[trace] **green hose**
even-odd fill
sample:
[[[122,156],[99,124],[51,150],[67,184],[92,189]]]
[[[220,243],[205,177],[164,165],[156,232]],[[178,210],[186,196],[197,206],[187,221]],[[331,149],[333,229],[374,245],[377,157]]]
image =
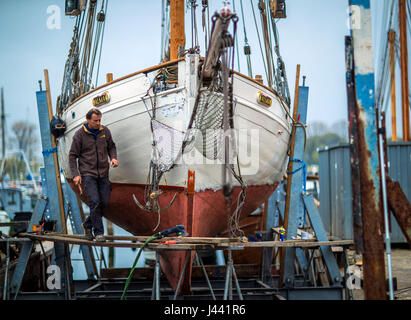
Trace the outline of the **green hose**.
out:
[[[121,300],[126,300],[126,295],[127,289],[131,280],[132,276],[133,273],[135,269],[140,256],[145,246],[149,244],[152,241],[156,239],[158,239],[158,234],[157,234],[148,238],[139,250],[135,260],[132,267],[129,275],[126,281],[125,285],[121,298]]]

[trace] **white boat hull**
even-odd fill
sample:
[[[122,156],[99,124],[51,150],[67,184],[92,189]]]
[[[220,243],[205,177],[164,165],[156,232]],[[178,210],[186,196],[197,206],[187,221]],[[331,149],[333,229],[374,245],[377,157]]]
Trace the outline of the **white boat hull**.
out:
[[[58,146],[61,166],[67,179],[71,178],[68,160],[68,156],[73,135],[85,121],[85,116],[88,110],[93,107],[92,99],[107,91],[110,96],[110,102],[99,107],[103,115],[102,123],[109,128],[117,147],[119,167],[110,170],[110,182],[118,184],[132,184],[143,185],[147,183],[150,162],[152,158],[152,135],[150,123],[150,115],[153,111],[154,95],[147,96],[147,92],[150,87],[150,80],[143,72],[105,86],[79,99],[69,106],[62,116],[67,128],[65,136],[59,139]],[[272,184],[279,182],[284,175],[288,159],[287,152],[290,135],[290,126],[285,109],[285,104],[281,106],[281,98],[267,88],[244,76],[234,73],[234,125],[237,136],[237,148],[242,177],[247,186]],[[179,63],[179,78],[177,88],[161,92],[156,95],[156,119],[168,126],[180,131],[185,131],[188,125],[197,92],[196,78],[189,72],[190,62],[198,62],[198,56],[191,55]],[[160,184],[185,188],[188,169],[196,171],[196,192],[208,189],[219,190],[222,184],[222,166],[220,161],[207,159],[195,149],[184,155],[170,171],[165,174]],[[259,91],[272,99],[271,108],[256,102]],[[233,185],[240,184],[233,178]]]

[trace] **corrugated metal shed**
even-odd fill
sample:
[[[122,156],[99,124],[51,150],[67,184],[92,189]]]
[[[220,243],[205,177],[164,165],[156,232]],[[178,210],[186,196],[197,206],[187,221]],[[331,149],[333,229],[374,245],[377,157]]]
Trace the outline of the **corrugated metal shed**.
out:
[[[324,226],[329,235],[342,239],[353,240],[352,211],[352,194],[351,181],[350,158],[349,144],[342,144],[340,145],[319,149],[319,155],[320,213],[323,220]],[[388,148],[389,174],[392,179],[399,182],[409,201],[411,201],[411,143],[389,143]],[[391,236],[392,243],[405,243],[406,241],[393,215],[391,214],[392,231]]]

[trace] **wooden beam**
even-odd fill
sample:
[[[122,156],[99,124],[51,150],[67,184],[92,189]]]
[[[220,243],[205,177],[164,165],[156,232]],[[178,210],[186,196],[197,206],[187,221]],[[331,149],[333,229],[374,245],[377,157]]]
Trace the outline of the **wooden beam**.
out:
[[[390,210],[392,211],[411,249],[411,206],[399,183],[393,180],[387,175],[387,184],[388,202]]]
[[[284,216],[284,225],[287,231],[289,211],[290,204],[291,188],[292,175],[287,175],[287,186],[285,203]],[[294,121],[297,121],[298,111],[299,82],[300,74],[300,64],[298,64],[296,68],[296,72],[295,89],[294,98],[293,117]],[[294,151],[296,130],[296,126],[293,125],[290,138],[291,140],[289,154],[289,158],[294,158]],[[284,268],[285,250],[281,250],[280,259],[280,278],[279,285],[281,288],[284,274]],[[293,162],[289,161],[287,169],[287,172],[292,172],[293,168]]]
[[[401,80],[402,108],[402,115],[403,137],[403,142],[410,141],[410,124],[409,107],[410,109],[409,100],[409,93],[408,70],[408,60],[407,37],[407,33],[406,0],[399,0],[399,18],[400,40],[400,56],[401,76]]]
[[[353,240],[319,241],[313,241],[312,239],[304,240],[267,241],[259,242],[226,242],[214,243],[208,239],[204,239],[204,241],[196,244],[195,240],[202,240],[200,237],[189,243],[190,237],[184,237],[174,243],[166,245],[160,242],[152,242],[147,245],[148,248],[154,250],[206,250],[235,248],[239,249],[246,248],[282,247],[297,247],[301,248],[327,246],[332,246],[353,245]],[[27,233],[21,233],[20,237],[28,238],[43,241],[47,241],[60,242],[68,244],[74,244],[91,246],[110,247],[140,248],[143,244],[142,242],[104,242],[92,241],[81,239],[78,235],[50,234],[42,234],[42,235]],[[169,238],[163,238],[162,242],[171,241]],[[185,238],[186,242],[181,241]]]
[[[113,81],[113,73],[107,73],[106,76],[106,83],[109,83]]]
[[[54,163],[55,167],[55,173],[57,185],[59,201],[60,216],[62,227],[62,232],[67,235],[67,228],[66,223],[64,206],[62,189],[61,184],[60,172],[59,165],[57,157],[57,152],[53,152]],[[47,69],[45,69],[44,74],[46,89],[46,94],[48,107],[49,121],[50,123],[53,117],[52,110],[52,105],[50,89],[49,78]],[[56,148],[56,140],[54,136],[55,135],[51,135],[52,144],[52,148]]]
[[[390,73],[391,85],[390,89],[391,95],[391,116],[392,136],[392,140],[393,142],[397,142],[396,112],[396,96],[395,73],[395,44],[396,34],[394,30],[390,30],[388,33],[389,44],[390,52],[390,57],[389,55],[390,61]]]
[[[298,111],[298,104],[299,88],[300,68],[300,64],[298,64],[296,70],[295,92],[294,96],[293,117],[294,121],[297,121]],[[287,175],[287,182],[286,199],[284,215],[284,225],[287,226],[288,222],[288,215],[290,203],[291,183],[292,175]],[[291,136],[290,153],[288,157],[293,158],[294,156],[295,136],[296,128],[294,125],[292,128]],[[289,161],[287,172],[292,172],[293,168],[293,162]]]

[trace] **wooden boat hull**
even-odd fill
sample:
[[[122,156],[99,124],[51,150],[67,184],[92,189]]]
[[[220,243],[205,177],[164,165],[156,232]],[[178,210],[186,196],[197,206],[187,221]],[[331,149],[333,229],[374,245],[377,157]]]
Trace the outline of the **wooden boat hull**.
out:
[[[69,170],[68,155],[74,133],[84,122],[85,115],[92,105],[93,98],[105,94],[109,102],[99,107],[103,115],[102,121],[110,130],[116,144],[120,167],[110,170],[110,180],[112,184],[111,200],[105,213],[106,218],[134,235],[151,235],[162,230],[181,224],[185,226],[188,233],[193,236],[213,236],[227,229],[227,220],[237,207],[237,198],[241,188],[240,183],[234,178],[232,182],[234,189],[230,211],[225,209],[226,203],[221,191],[222,185],[221,175],[223,164],[218,160],[211,161],[205,157],[197,147],[184,154],[180,162],[164,175],[160,183],[160,188],[164,193],[159,196],[160,209],[168,206],[175,194],[175,200],[170,208],[160,213],[141,210],[133,200],[133,193],[140,203],[144,205],[144,194],[149,174],[149,166],[153,152],[150,119],[154,106],[156,111],[156,120],[177,132],[186,130],[191,117],[198,90],[197,72],[192,71],[199,67],[199,55],[187,55],[186,60],[178,60],[178,82],[175,87],[155,94],[149,92],[151,83],[147,75],[147,70],[111,82],[79,98],[70,105],[62,115],[67,127],[64,137],[60,138],[58,143],[60,164],[68,181],[72,178]],[[246,198],[240,217],[246,217],[269,197],[283,177],[288,159],[287,153],[291,128],[285,104],[276,92],[245,76],[235,73],[233,82],[234,108],[234,127],[237,131],[238,162],[246,189]],[[161,257],[162,269],[173,287],[176,286],[185,258],[185,252],[162,252]],[[189,199],[186,193],[188,169],[194,171],[196,176],[194,197],[191,210]],[[272,105],[258,104],[262,95],[266,104],[269,99]],[[170,144],[178,141],[178,136],[171,136]],[[233,163],[237,172],[237,163]],[[83,193],[83,200],[87,203]]]
[[[159,203],[162,207],[166,206],[177,193],[176,197],[170,208],[160,213],[160,219],[157,213],[146,212],[138,207],[134,202],[130,200],[133,194],[139,199],[143,198],[145,186],[113,183],[110,202],[104,213],[104,217],[134,235],[145,235],[149,236],[162,230],[170,228],[180,224],[184,225],[190,237],[209,237],[221,233],[227,229],[227,222],[229,217],[236,208],[236,199],[241,191],[241,187],[235,187],[231,199],[233,200],[229,211],[226,210],[226,201],[221,192],[210,190],[201,191],[194,194],[192,201],[193,205],[190,211],[190,200],[184,188],[162,188],[166,190]],[[186,251],[166,250],[161,252],[160,264],[171,286],[175,289],[185,261]],[[246,197],[240,217],[245,217],[257,209],[260,204],[267,200],[278,184],[272,185],[252,186],[246,189]],[[79,194],[79,189],[69,180],[71,188]],[[83,192],[79,197],[87,204],[87,198]],[[190,287],[190,280],[188,276],[184,286]],[[190,262],[188,272],[192,266]]]

